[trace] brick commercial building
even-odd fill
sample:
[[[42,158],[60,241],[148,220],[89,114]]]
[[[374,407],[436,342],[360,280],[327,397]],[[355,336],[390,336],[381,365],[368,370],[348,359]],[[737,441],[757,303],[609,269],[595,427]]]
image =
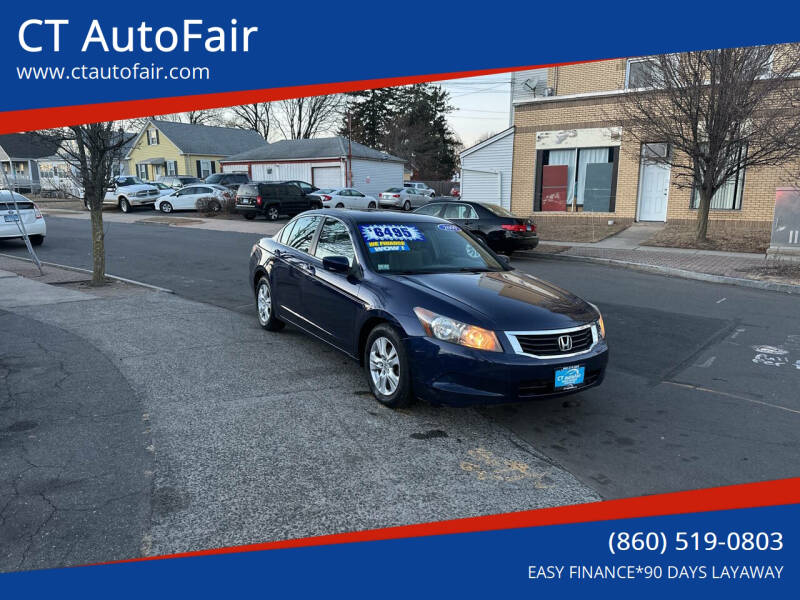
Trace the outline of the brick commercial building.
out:
[[[524,215],[535,213],[538,220],[565,219],[578,223],[593,216],[624,223],[636,220],[694,224],[698,199],[692,188],[676,186],[677,176],[670,167],[646,159],[672,151],[667,145],[656,140],[644,145],[626,131],[620,117],[620,105],[627,90],[636,88],[637,74],[648,67],[647,58],[628,58],[534,70],[515,73],[512,80],[513,123],[515,128],[511,196],[512,211]],[[710,215],[711,227],[743,227],[769,231],[773,217],[776,189],[787,184],[786,167],[749,169],[718,191],[713,200]]]

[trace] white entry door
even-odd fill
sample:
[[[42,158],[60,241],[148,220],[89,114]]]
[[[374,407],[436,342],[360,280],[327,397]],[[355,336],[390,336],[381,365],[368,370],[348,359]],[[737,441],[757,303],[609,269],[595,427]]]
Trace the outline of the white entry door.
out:
[[[639,221],[666,221],[670,176],[670,166],[642,158],[641,177],[639,189],[639,204],[638,217]]]

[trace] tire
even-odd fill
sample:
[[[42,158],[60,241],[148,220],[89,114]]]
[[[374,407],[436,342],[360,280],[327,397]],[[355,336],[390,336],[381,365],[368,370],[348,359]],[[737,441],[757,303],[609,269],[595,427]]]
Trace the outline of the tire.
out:
[[[390,408],[401,408],[409,405],[413,399],[409,363],[406,351],[399,334],[395,328],[388,324],[383,323],[376,326],[370,333],[367,339],[364,352],[364,365],[367,381],[374,396],[380,403]]]
[[[83,203],[86,210],[91,210],[90,204],[89,204],[88,200],[84,200]]]
[[[34,246],[39,246],[43,244],[45,237],[44,235],[40,235],[36,234],[38,235],[30,235],[29,237],[30,243]]]
[[[340,202],[335,205],[335,208],[339,209],[344,208],[344,204]]]
[[[280,215],[279,211],[277,206],[269,206],[266,211],[266,218],[271,221],[277,221]]]
[[[409,200],[406,200],[403,205],[403,210],[407,212],[411,210],[411,204]]]
[[[132,211],[132,207],[126,197],[121,197],[118,202],[120,210],[124,213],[129,213]]]
[[[373,209],[377,208],[376,203],[374,202],[369,202],[367,209]]]
[[[216,213],[221,211],[221,206],[219,202],[217,201],[213,201],[209,204],[209,208],[210,212],[212,212]]]
[[[256,215],[252,213],[246,213],[245,212],[244,217],[246,220],[254,220]]]
[[[256,286],[256,305],[257,317],[261,326],[268,331],[280,331],[286,324],[277,318],[274,313],[272,299],[271,288],[267,277],[262,276],[259,280]]]
[[[172,213],[173,209],[172,205],[168,202],[165,201],[160,203],[160,211],[166,214]]]

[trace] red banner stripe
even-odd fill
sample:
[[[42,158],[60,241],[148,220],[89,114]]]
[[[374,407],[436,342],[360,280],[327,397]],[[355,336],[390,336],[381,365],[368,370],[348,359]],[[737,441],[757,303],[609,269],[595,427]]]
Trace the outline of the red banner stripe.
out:
[[[526,511],[369,530],[195,551],[176,554],[131,559],[99,564],[111,564],[152,560],[327,545],[509,529],[681,514],[795,504],[800,504],[800,477],[778,480],[606,501]]]
[[[362,90],[496,74],[538,68],[544,68],[599,61],[577,61],[565,63],[434,74],[298,86],[137,100],[58,107],[53,107],[0,112],[0,134],[52,128],[95,122],[118,120],[213,108],[221,108],[237,105],[348,92]]]

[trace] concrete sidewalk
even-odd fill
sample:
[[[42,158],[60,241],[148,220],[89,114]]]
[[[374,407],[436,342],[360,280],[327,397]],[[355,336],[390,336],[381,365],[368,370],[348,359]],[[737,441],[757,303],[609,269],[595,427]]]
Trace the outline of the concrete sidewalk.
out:
[[[242,314],[168,294],[122,285],[89,295],[61,286],[18,282],[50,288],[51,302],[9,302],[0,319],[0,377],[6,374],[9,393],[0,403],[13,409],[0,412],[0,456],[11,443],[21,457],[0,474],[0,506],[28,507],[25,520],[0,518],[0,570],[61,566],[105,559],[167,553],[593,501],[599,498],[591,489],[538,453],[532,446],[474,410],[438,408],[420,404],[398,412],[383,407],[372,398],[360,367],[324,344],[289,328],[277,334],[262,330],[253,314]],[[101,461],[93,473],[91,458],[100,447],[118,448],[108,459],[131,455],[130,468],[118,468]],[[71,432],[67,412],[92,402],[80,413],[93,420],[82,436]],[[27,429],[35,420],[60,447],[50,450]],[[130,509],[105,538],[106,518],[127,503]],[[30,407],[23,394],[33,391],[42,399]],[[35,471],[25,460],[37,465],[52,465],[54,472]],[[0,287],[20,278],[5,276]],[[113,428],[102,419],[115,419]]]
[[[769,262],[764,254],[743,253],[708,250],[655,247],[640,245],[660,228],[651,224],[637,224],[619,234],[596,243],[542,242],[536,250],[519,255],[531,257],[544,257],[563,260],[580,260],[620,266],[680,277],[790,293],[800,293],[800,276],[791,270],[783,272],[777,263]]]

